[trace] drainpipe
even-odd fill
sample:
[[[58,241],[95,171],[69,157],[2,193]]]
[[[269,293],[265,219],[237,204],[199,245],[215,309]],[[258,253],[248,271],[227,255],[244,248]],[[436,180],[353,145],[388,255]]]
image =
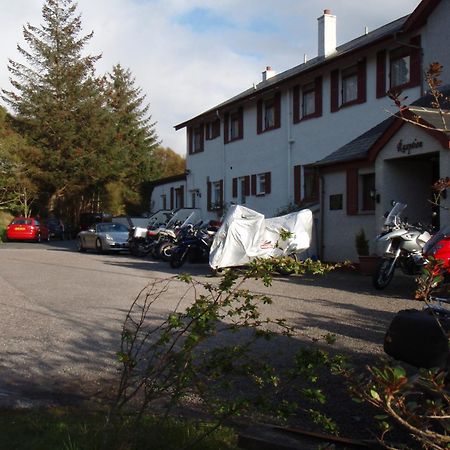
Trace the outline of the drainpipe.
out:
[[[292,149],[294,141],[292,137],[292,107],[291,109],[292,101],[292,96],[291,91],[289,88],[287,91],[286,113],[287,121],[287,193],[288,205],[293,204],[292,185]]]
[[[320,247],[318,248],[319,258],[322,262],[324,257],[324,216],[325,194],[325,184],[323,175],[320,175],[319,179],[320,181],[320,214],[319,212],[320,220],[319,226],[320,228]]]

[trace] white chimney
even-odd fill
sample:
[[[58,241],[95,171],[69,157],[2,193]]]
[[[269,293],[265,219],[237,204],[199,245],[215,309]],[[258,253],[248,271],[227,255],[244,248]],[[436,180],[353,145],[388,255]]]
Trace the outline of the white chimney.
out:
[[[276,72],[271,68],[273,67],[267,66],[265,71],[262,72],[262,81],[264,82],[266,81],[275,75],[276,75]]]
[[[336,51],[336,16],[332,15],[330,9],[325,9],[323,15],[317,19],[318,21],[318,57],[323,56],[327,57]]]

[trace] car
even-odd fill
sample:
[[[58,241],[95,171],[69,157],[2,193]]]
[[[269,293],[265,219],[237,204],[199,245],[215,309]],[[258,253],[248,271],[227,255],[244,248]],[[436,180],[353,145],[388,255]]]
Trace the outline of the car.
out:
[[[12,241],[17,240],[41,242],[42,241],[48,241],[50,237],[48,229],[45,225],[40,222],[39,218],[35,217],[26,217],[18,216],[20,217],[15,217],[7,227],[6,232],[7,240]]]
[[[48,228],[50,237],[53,238],[64,240],[66,237],[66,232],[64,223],[59,219],[55,217],[52,217],[46,220],[46,227]]]
[[[90,225],[87,230],[79,232],[77,236],[77,245],[78,251],[83,252],[90,249],[95,250],[99,253],[110,251],[121,251],[128,250],[129,246],[128,243],[129,231],[128,227],[120,223],[108,222],[101,222]]]

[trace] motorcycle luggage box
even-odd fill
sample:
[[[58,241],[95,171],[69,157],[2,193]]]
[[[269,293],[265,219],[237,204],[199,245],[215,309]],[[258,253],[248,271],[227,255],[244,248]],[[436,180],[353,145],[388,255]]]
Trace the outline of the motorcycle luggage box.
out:
[[[429,310],[422,310],[409,309],[399,311],[392,321],[385,335],[384,342],[384,351],[389,355],[396,359],[421,368],[445,367],[449,352],[449,347],[448,338],[443,332],[436,319]],[[450,314],[438,313],[439,321],[447,334],[450,329]]]

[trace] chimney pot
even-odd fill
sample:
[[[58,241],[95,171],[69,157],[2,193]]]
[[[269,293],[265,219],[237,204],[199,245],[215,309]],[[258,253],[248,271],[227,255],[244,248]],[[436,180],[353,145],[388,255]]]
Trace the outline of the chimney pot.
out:
[[[276,74],[274,70],[273,70],[271,66],[266,66],[265,72],[264,70],[262,73],[262,81],[264,82],[268,80],[268,79],[272,77]]]
[[[325,9],[323,15],[318,18],[318,56],[326,57],[336,52],[336,16],[332,15],[330,9]]]

